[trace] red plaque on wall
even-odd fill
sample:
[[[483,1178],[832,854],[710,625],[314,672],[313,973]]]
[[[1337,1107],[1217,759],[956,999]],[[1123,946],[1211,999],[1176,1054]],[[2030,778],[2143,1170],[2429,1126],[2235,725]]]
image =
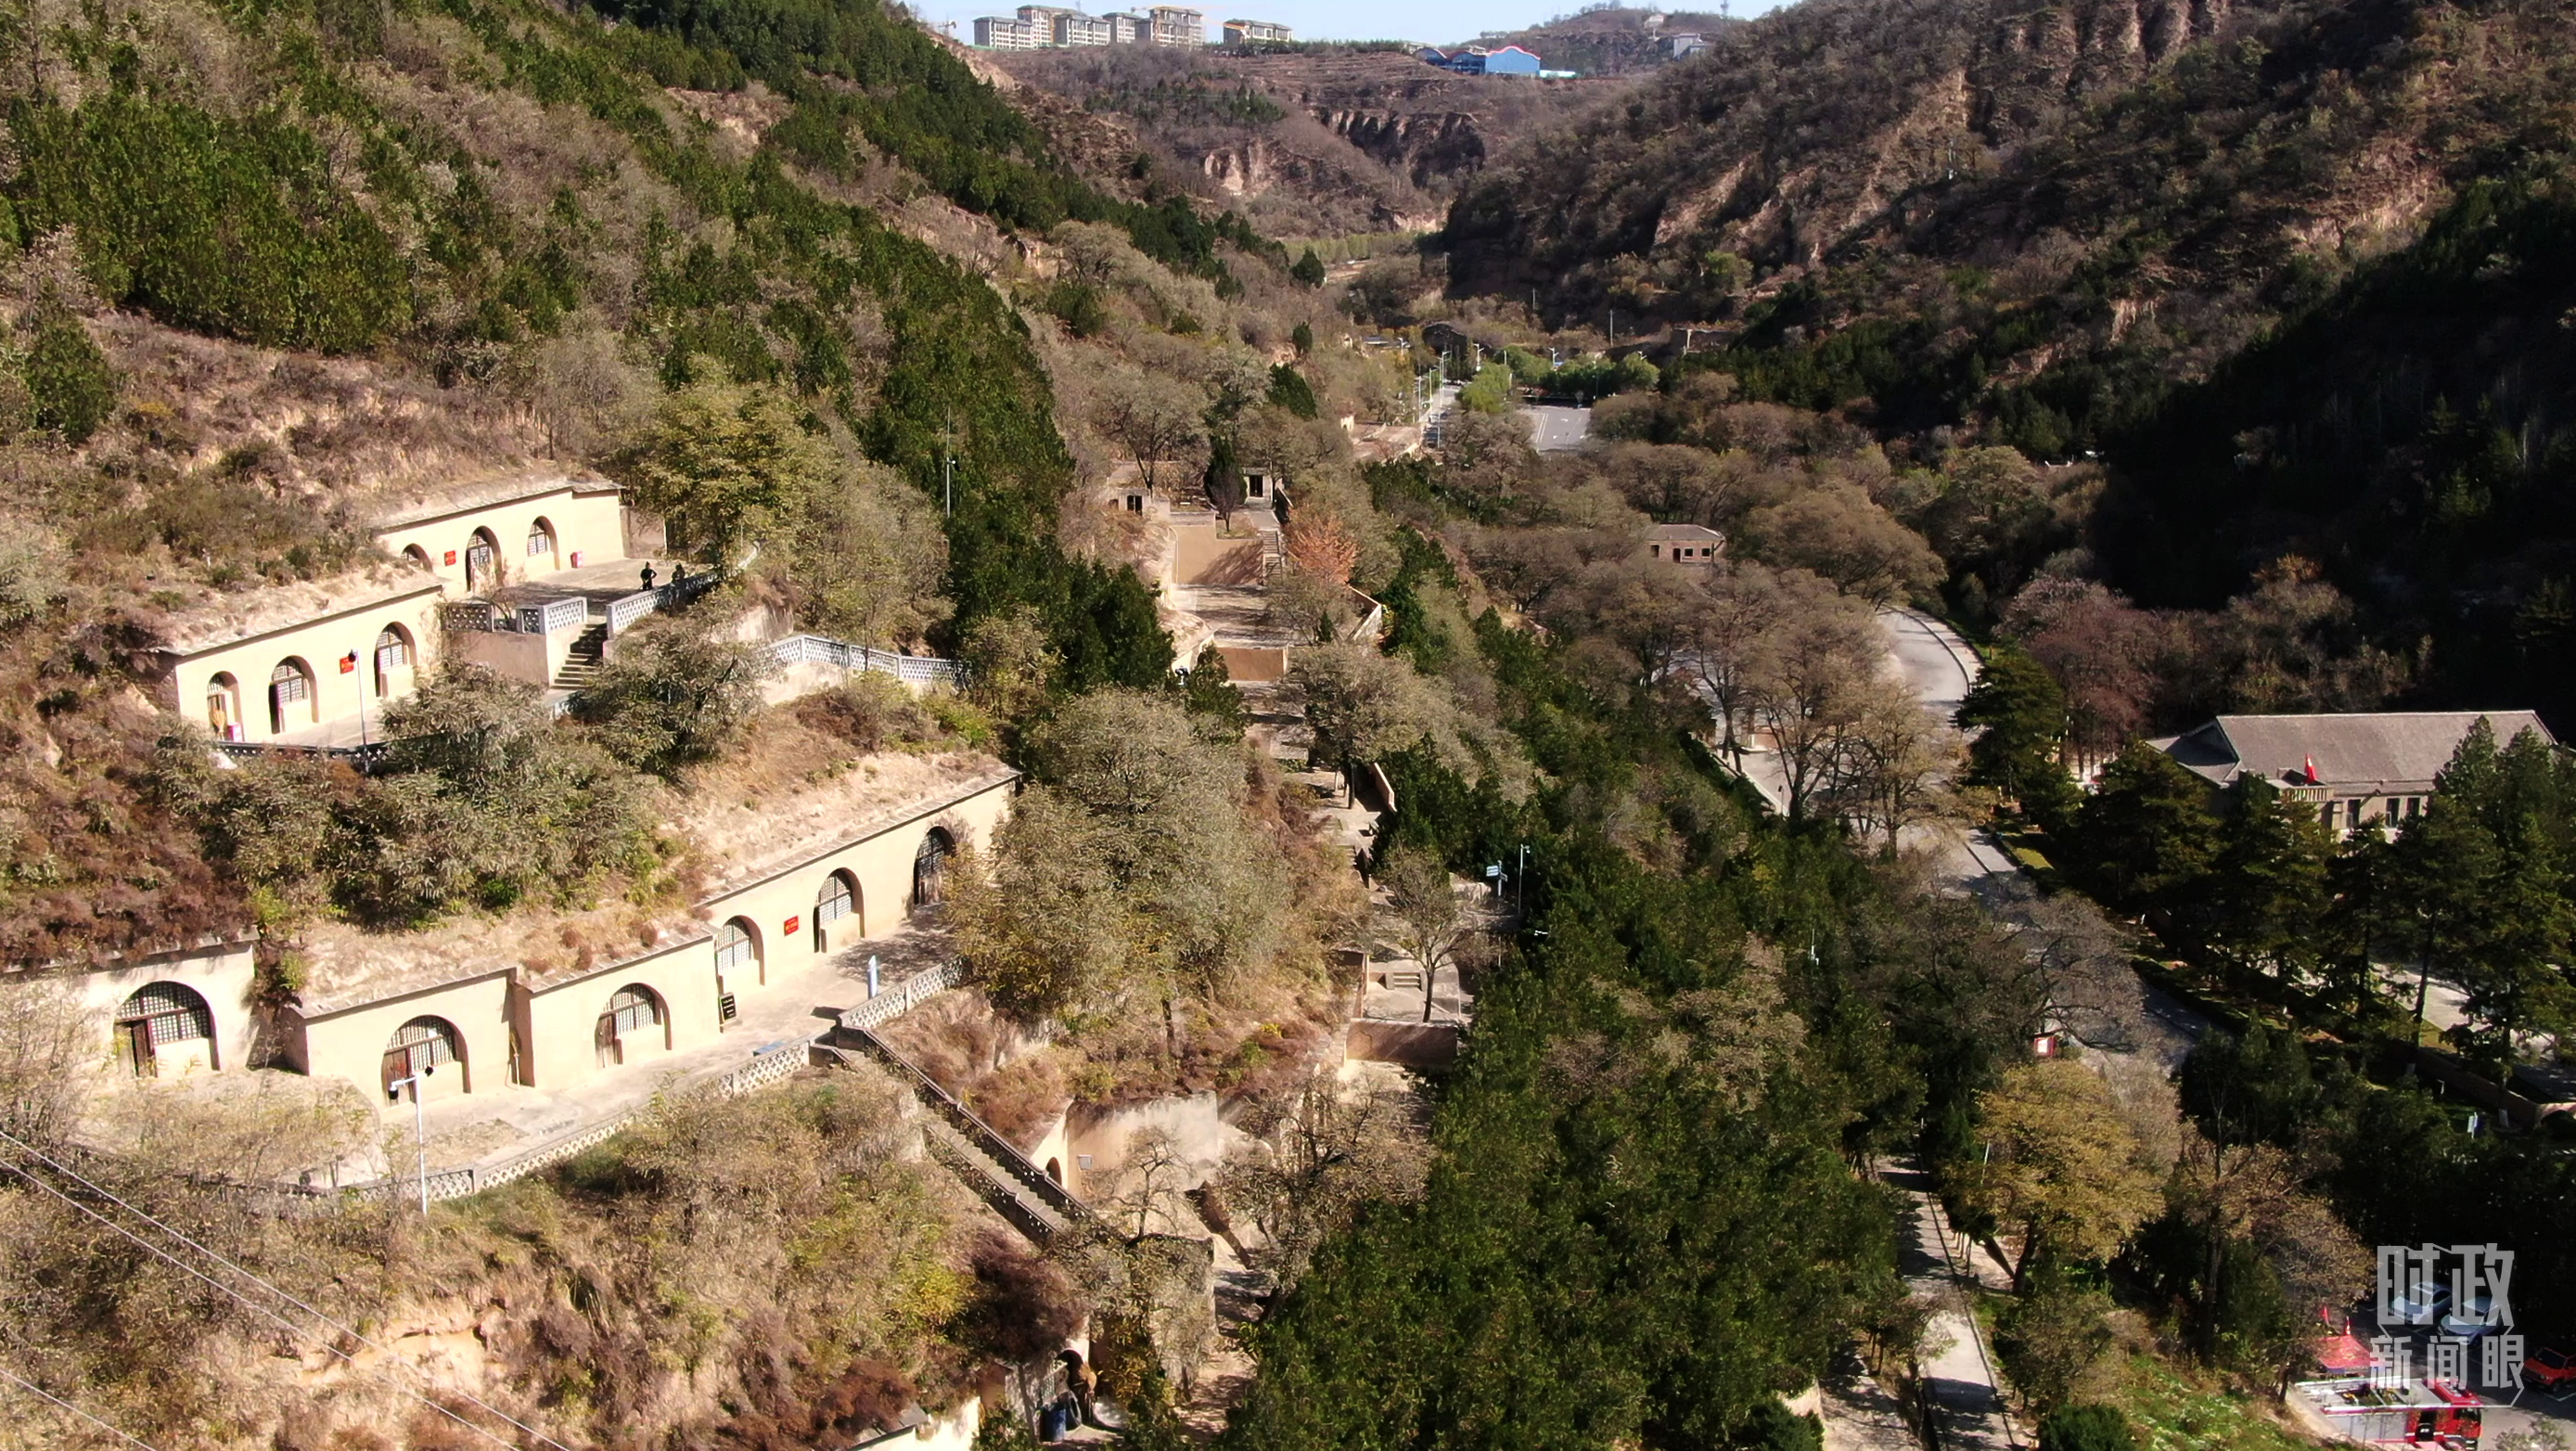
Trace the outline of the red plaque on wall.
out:
[[[451,567],[457,563],[457,550],[446,550],[444,554],[444,564]]]
[[[783,924],[783,932],[792,935],[798,931],[801,921],[801,915],[788,917]]]

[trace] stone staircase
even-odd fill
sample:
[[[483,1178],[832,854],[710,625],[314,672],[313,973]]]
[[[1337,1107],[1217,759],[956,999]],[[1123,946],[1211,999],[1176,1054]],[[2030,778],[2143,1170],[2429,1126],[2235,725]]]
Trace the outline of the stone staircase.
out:
[[[1020,1184],[992,1155],[942,1118],[933,1117],[925,1123],[925,1143],[930,1153],[1033,1243],[1044,1244],[1053,1241],[1070,1227],[1070,1219]]]
[[[602,666],[608,626],[603,618],[591,622],[573,642],[565,659],[553,680],[554,688],[577,691],[589,685]]]
[[[1026,1238],[1041,1249],[1070,1232],[1084,1230],[1108,1231],[1093,1211],[1036,1166],[924,1072],[865,1027],[845,1018],[818,1042],[825,1051],[847,1059],[870,1058],[894,1074],[932,1112],[924,1127],[928,1151]]]

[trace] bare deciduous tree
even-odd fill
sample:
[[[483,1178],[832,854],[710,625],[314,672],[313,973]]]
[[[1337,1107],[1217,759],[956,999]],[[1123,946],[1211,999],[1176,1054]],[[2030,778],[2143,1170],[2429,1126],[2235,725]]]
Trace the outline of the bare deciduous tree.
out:
[[[1447,867],[1433,852],[1413,845],[1392,847],[1374,874],[1388,894],[1388,906],[1397,943],[1421,967],[1423,990],[1422,1022],[1431,1022],[1435,1005],[1435,980],[1438,969],[1449,964],[1460,940],[1473,928],[1463,914]]]
[[[1103,432],[1127,451],[1136,462],[1148,491],[1158,488],[1158,465],[1183,458],[1200,437],[1198,400],[1171,380],[1140,370],[1124,370],[1112,375],[1101,389],[1098,422]]]
[[[57,977],[0,985],[0,1130],[36,1146],[58,1144],[70,1135],[79,1122],[85,1089],[84,1072],[104,1049],[101,1026],[83,1004],[76,988]]]
[[[1782,769],[1787,815],[1800,818],[1840,781],[1851,737],[1865,714],[1883,654],[1868,615],[1855,609],[1818,607],[1787,620],[1752,687],[1756,715],[1773,736]]]
[[[1229,1155],[1215,1182],[1226,1203],[1243,1214],[1260,1233],[1248,1257],[1283,1289],[1294,1284],[1322,1239],[1345,1224],[1366,1202],[1410,1200],[1421,1188],[1429,1159],[1418,1100],[1387,1085],[1343,1085],[1329,1072],[1319,1070],[1289,1090],[1255,1100],[1238,1124],[1249,1138]]]

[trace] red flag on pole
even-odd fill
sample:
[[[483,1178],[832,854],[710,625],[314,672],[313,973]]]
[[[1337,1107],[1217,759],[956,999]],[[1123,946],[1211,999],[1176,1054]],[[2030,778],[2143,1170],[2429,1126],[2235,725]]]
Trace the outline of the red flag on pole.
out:
[[[2305,760],[2305,776],[2307,783],[2313,785],[2319,783],[2319,774],[2312,755],[2306,755]]]

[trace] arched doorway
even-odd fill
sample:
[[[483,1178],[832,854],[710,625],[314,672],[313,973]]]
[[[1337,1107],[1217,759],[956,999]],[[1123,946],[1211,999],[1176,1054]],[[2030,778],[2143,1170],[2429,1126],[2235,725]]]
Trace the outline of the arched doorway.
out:
[[[614,992],[596,1024],[595,1039],[599,1067],[625,1064],[630,1045],[641,1052],[669,1048],[669,1019],[658,994],[648,987],[631,984]]]
[[[467,587],[469,591],[479,591],[497,586],[500,582],[499,576],[497,539],[488,528],[477,528],[469,539],[466,555]]]
[[[395,1083],[428,1074],[433,1082],[452,1072],[457,1086],[453,1092],[471,1092],[461,1037],[450,1021],[436,1016],[420,1016],[407,1021],[395,1032],[384,1054],[381,1067],[383,1087],[389,1098],[399,1098]],[[416,1082],[410,1084],[417,1100],[420,1085]],[[438,1092],[451,1092],[441,1083]]]
[[[119,1055],[136,1077],[157,1077],[163,1053],[185,1044],[199,1044],[206,1068],[217,1068],[211,1010],[202,995],[184,984],[156,981],[137,990],[120,1005],[115,1022]]]
[[[825,879],[815,904],[813,914],[815,951],[830,951],[833,924],[849,920],[857,935],[865,936],[864,917],[860,910],[859,888],[853,875],[845,870],[836,870]]]
[[[210,679],[207,686],[206,715],[209,730],[217,740],[239,741],[244,738],[241,711],[239,682],[230,672],[219,672]]]
[[[318,723],[318,705],[313,674],[310,667],[299,657],[290,657],[273,668],[268,687],[271,735],[279,735],[297,727]]]
[[[557,545],[555,530],[548,520],[541,516],[531,523],[524,545],[526,567],[531,574],[552,571],[557,567],[556,553]]]
[[[1059,1159],[1051,1157],[1044,1166],[1044,1171],[1049,1179],[1060,1185],[1064,1182]]]
[[[405,546],[401,553],[402,558],[408,562],[414,563],[424,569],[429,569],[433,567],[428,551],[419,544]]]
[[[416,662],[413,642],[408,630],[400,624],[393,624],[380,631],[373,645],[374,693],[378,700],[389,700],[408,692]]]
[[[765,981],[765,965],[755,929],[747,919],[737,917],[729,920],[719,929],[715,941],[716,966],[720,992],[735,974],[748,972],[756,983]]]
[[[916,908],[934,905],[943,900],[946,863],[956,850],[954,837],[943,827],[932,827],[917,850],[913,868],[911,905]]]

